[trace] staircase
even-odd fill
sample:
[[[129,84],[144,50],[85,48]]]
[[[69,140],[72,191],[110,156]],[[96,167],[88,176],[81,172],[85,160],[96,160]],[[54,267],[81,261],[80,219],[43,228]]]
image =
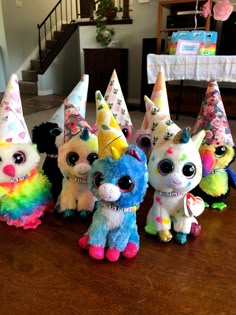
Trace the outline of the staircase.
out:
[[[70,38],[73,33],[77,29],[78,25],[75,21],[78,16],[78,11],[77,0],[70,1],[64,0],[60,0],[40,25],[39,23],[38,26],[39,57],[35,60],[31,60],[30,63],[29,70],[22,71],[22,78],[19,82],[20,93],[23,94],[34,95],[38,95],[38,74],[43,74],[48,68]]]

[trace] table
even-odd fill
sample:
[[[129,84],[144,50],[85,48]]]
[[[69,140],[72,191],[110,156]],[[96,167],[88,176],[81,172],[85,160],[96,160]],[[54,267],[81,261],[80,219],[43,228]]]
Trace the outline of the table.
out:
[[[151,84],[155,83],[157,75],[161,67],[163,67],[165,72],[165,77],[166,81],[181,80],[180,99],[176,116],[177,119],[180,112],[182,87],[183,85],[183,80],[205,81],[209,81],[212,79],[217,80],[217,82],[236,82],[236,56],[189,56],[171,55],[167,55],[147,54],[147,71],[148,83]]]
[[[140,250],[134,259],[128,260],[123,258],[113,264],[108,261],[96,261],[89,257],[87,252],[80,249],[77,244],[77,240],[84,234],[90,223],[89,221],[67,220],[61,218],[55,214],[49,213],[42,218],[42,224],[35,230],[25,230],[8,226],[0,221],[0,272],[1,288],[0,292],[1,308],[0,315],[128,315],[181,315],[202,315],[223,314],[232,315],[236,313],[236,281],[235,268],[236,246],[236,231],[235,227],[236,217],[236,192],[233,188],[228,199],[228,208],[221,212],[207,208],[198,220],[202,227],[202,234],[196,239],[190,236],[186,245],[179,245],[172,241],[168,243],[161,243],[157,237],[145,234],[144,229],[147,213],[152,203],[153,190],[149,187],[145,199],[137,213],[137,218],[140,237]]]

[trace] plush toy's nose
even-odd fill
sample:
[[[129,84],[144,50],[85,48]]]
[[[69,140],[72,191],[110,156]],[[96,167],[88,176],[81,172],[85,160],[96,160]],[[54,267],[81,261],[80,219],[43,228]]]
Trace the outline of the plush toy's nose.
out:
[[[200,154],[202,162],[203,168],[203,177],[204,177],[210,174],[211,171],[215,164],[215,157],[213,152],[209,150],[203,150],[205,151],[201,151]]]
[[[3,167],[3,173],[4,173],[9,176],[14,177],[15,177],[15,167],[11,164],[9,164]]]

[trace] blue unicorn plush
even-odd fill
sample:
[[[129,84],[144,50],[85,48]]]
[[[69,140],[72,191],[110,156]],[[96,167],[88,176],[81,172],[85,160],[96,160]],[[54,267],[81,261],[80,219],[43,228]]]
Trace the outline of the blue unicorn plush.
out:
[[[89,187],[91,191],[97,199],[97,209],[94,214],[92,222],[88,230],[85,234],[79,241],[79,246],[84,249],[88,250],[91,257],[100,261],[105,256],[109,261],[117,261],[121,255],[127,258],[133,258],[137,253],[139,249],[139,237],[136,220],[136,211],[139,207],[146,192],[147,187],[148,175],[145,153],[135,145],[128,146],[127,142],[119,126],[104,100],[100,92],[96,92],[97,112],[98,139],[99,155],[100,158],[93,163],[88,179],[89,183]]]

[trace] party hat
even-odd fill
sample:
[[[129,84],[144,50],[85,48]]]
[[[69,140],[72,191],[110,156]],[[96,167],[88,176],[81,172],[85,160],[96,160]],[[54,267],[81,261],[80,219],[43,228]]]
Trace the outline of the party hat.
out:
[[[115,159],[119,159],[119,158],[125,151],[128,146],[128,144],[124,135],[112,113],[105,101],[100,91],[96,91],[95,98],[96,96],[96,103],[97,111],[96,124],[98,127],[98,141],[99,155],[102,159],[107,156],[111,156]]]
[[[234,145],[232,136],[224,107],[221,96],[218,84],[216,80],[211,80],[208,85],[204,100],[202,103],[200,111],[198,116],[197,121],[193,129],[193,134],[195,134],[202,129],[206,131],[204,140],[203,140],[202,144],[208,144],[208,145],[212,144],[217,146],[224,145]]]
[[[94,133],[95,131],[80,114],[73,104],[65,104],[64,107],[64,142],[68,142],[71,138],[79,133],[83,133],[82,132],[86,126],[89,132]]]
[[[155,103],[146,96],[145,95],[146,115],[150,130],[152,142],[153,147],[154,146],[159,146],[166,142],[167,141],[174,138],[175,135],[181,130],[170,118],[169,114],[166,112],[162,112],[155,104]]]
[[[31,140],[28,129],[26,125],[23,113],[21,100],[17,74],[12,74],[9,81],[0,106],[0,142],[25,143],[31,143]]]
[[[112,113],[116,120],[120,126],[132,126],[131,118],[130,117],[122,91],[118,78],[117,74],[115,69],[114,69],[107,88],[104,98]]]
[[[158,73],[154,87],[151,95],[151,99],[153,102],[159,109],[162,113],[168,115],[170,118],[169,106],[167,94],[165,79],[164,73],[164,69],[161,67],[160,71]],[[146,116],[146,114],[142,123],[141,129],[149,129],[148,120]]]
[[[89,75],[85,74],[84,74],[81,79],[71,92],[64,101],[63,103],[50,119],[49,122],[56,123],[60,126],[59,127],[63,128],[64,124],[64,109],[65,105],[69,105],[72,104],[78,111],[83,118],[85,118],[86,112],[87,97],[89,80]]]

